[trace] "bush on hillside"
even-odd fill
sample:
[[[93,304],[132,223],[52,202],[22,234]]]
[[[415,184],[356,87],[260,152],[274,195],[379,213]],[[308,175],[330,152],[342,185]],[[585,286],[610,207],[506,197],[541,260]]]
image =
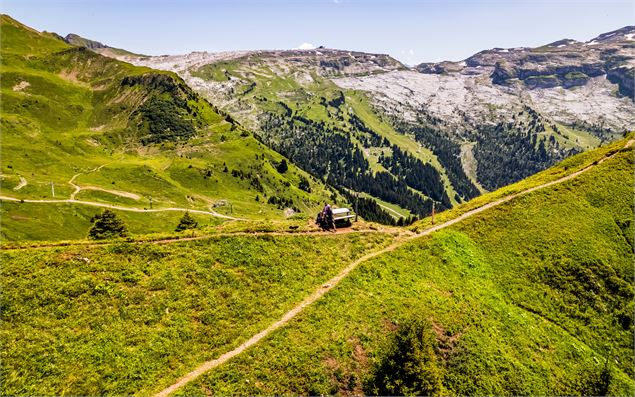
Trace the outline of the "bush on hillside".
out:
[[[305,177],[301,175],[300,177],[300,181],[298,187],[302,190],[310,193],[312,191],[310,185],[309,180]]]
[[[185,212],[179,223],[174,231],[178,232],[190,229],[194,229],[198,227],[198,222],[188,213],[190,212]]]
[[[118,237],[125,237],[127,234],[127,228],[123,221],[119,219],[115,213],[108,209],[106,209],[100,214],[96,215],[91,218],[93,225],[90,229],[88,234],[89,238],[97,240]]]
[[[285,159],[282,159],[280,163],[278,164],[276,168],[278,172],[282,174],[283,173],[287,172],[288,168],[288,165]]]
[[[436,337],[430,325],[425,321],[418,318],[414,318],[402,324],[391,342],[385,356],[381,358],[365,390],[368,395],[439,395],[442,390],[442,369],[438,366],[436,353],[437,347]]]
[[[592,371],[588,371],[588,373],[583,375],[584,377],[580,391],[581,395],[594,396],[602,396],[615,395],[610,390],[612,378],[611,370],[609,364],[609,359],[607,358],[605,366],[600,370]]]

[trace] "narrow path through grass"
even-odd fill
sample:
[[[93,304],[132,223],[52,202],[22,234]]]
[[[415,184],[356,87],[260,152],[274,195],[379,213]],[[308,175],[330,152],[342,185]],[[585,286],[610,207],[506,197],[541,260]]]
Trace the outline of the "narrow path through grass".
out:
[[[170,386],[155,395],[155,397],[165,397],[169,395],[206,372],[226,362],[260,341],[274,331],[287,323],[309,305],[316,301],[333,288],[360,264],[378,256],[394,250],[409,241],[429,234],[452,225],[486,210],[512,200],[517,197],[572,179],[576,177],[617,154],[614,153],[578,171],[553,181],[507,196],[465,213],[458,217],[427,229],[418,234],[405,237],[401,236],[390,246],[368,254],[354,261],[320,288],[288,312],[280,319],[236,348],[223,354],[215,359],[205,362]],[[635,141],[630,139],[624,147],[631,147]]]
[[[17,191],[21,189],[27,185],[27,181],[24,177],[20,176],[19,177],[19,184],[12,190]]]
[[[187,237],[172,237],[155,239],[125,240],[126,243],[137,244],[168,244],[189,241],[205,240],[214,237],[255,236],[296,236],[300,235],[307,236],[327,236],[356,233],[393,233],[397,232],[403,235],[413,235],[414,233],[407,230],[400,230],[395,228],[361,229],[341,228],[334,232],[321,230],[309,231],[260,231],[256,232],[244,231],[213,233]],[[65,242],[41,244],[28,246],[20,246],[16,247],[12,246],[0,246],[0,251],[26,250],[73,246],[102,246],[118,244],[124,240],[104,240],[102,241],[93,241]]]
[[[47,199],[38,200],[30,199],[18,199],[18,198],[0,195],[0,200],[29,203],[50,203],[54,204],[65,203],[98,207],[134,212],[143,212],[150,213],[155,212],[176,211],[196,213],[198,214],[209,215],[220,218],[232,220],[247,220],[247,219],[224,215],[211,210],[207,211],[185,208],[172,207],[155,209],[150,209],[131,207],[120,206],[116,205],[96,202],[67,199],[59,199],[61,200]]]

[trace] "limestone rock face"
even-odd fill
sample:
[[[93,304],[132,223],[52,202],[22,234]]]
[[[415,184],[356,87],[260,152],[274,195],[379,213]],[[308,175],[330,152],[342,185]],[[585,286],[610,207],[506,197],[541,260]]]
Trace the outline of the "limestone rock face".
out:
[[[635,96],[634,90],[635,82],[635,69],[632,67],[620,66],[610,69],[607,74],[607,79],[613,83],[619,85],[619,92],[623,95],[632,98]]]
[[[423,63],[414,67],[417,71],[428,74],[455,73],[474,75],[489,73],[493,84],[509,85],[511,80],[517,79],[523,82],[528,89],[563,87],[567,89],[587,84],[591,78],[603,76],[618,86],[618,91],[623,95],[633,99],[633,70],[635,70],[635,27],[628,26],[618,30],[602,34],[595,38],[586,42],[564,39],[536,48],[523,47],[506,49],[498,48],[482,51],[460,62]]]
[[[635,26],[627,27],[600,35],[586,42],[564,39],[536,48],[495,48],[482,51],[460,62],[422,63],[410,69],[388,55],[321,48],[306,50],[239,51],[218,53],[196,52],[183,55],[150,57],[124,55],[117,58],[139,65],[176,72],[201,94],[251,128],[258,128],[257,114],[266,101],[249,99],[248,92],[257,84],[274,84],[275,79],[294,80],[293,86],[271,87],[280,90],[276,95],[284,102],[290,98],[310,96],[316,78],[327,79],[342,89],[362,90],[369,97],[376,111],[401,120],[416,122],[422,118],[439,120],[450,135],[488,125],[511,122],[514,116],[528,107],[538,112],[547,123],[575,124],[589,131],[611,130],[616,133],[635,129],[633,90],[635,67]],[[215,76],[207,72],[214,69]]]

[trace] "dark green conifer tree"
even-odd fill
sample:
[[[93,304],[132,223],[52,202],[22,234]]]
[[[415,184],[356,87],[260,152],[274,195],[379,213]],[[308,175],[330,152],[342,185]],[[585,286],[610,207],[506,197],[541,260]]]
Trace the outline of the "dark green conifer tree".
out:
[[[190,212],[185,212],[179,223],[176,228],[175,231],[179,232],[185,230],[190,229],[194,229],[198,227],[198,222],[188,213]]]
[[[89,238],[94,239],[104,239],[116,237],[125,237],[127,234],[127,228],[123,221],[117,217],[115,213],[108,209],[105,209],[102,213],[94,216],[91,220],[93,224],[89,231]]]

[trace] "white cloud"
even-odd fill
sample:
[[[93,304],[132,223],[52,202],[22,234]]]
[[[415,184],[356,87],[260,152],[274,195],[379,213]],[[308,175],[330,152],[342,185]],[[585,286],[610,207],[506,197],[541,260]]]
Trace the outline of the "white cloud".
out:
[[[418,60],[416,59],[415,54],[416,56],[416,52],[414,49],[410,48],[408,49],[403,49],[399,50],[399,52],[400,56],[396,57],[407,66],[410,66],[416,64]]]
[[[303,43],[299,46],[293,49],[300,50],[308,50],[315,49],[316,47],[316,46],[310,43],[305,43],[307,42]]]

